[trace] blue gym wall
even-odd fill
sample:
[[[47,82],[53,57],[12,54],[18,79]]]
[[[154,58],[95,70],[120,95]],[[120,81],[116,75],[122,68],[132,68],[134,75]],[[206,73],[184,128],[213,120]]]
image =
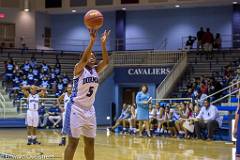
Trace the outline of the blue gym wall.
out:
[[[83,14],[67,14],[63,15],[55,15],[51,16],[52,29],[52,33],[53,41],[52,39],[53,47],[53,48],[63,50],[83,50],[86,46],[88,44],[89,36],[88,30],[86,28],[83,23]],[[104,30],[105,29],[111,29],[112,34],[110,36],[110,41],[114,39],[115,35],[115,14],[112,12],[103,12],[104,18],[104,25],[100,30],[98,35],[99,37]],[[94,50],[100,50],[100,44],[99,42],[100,38],[98,38],[96,42],[96,44]],[[108,43],[108,48],[109,50],[113,50],[115,46],[110,46]],[[115,43],[110,43],[113,44]]]
[[[168,40],[167,50],[175,50],[182,47],[182,37],[192,35],[196,35],[196,33],[199,29],[200,26],[206,27],[210,27],[214,33],[218,32],[222,34],[231,35],[232,33],[232,6],[229,7],[189,8],[168,9],[158,10],[134,11],[128,11],[126,21],[126,49],[133,49],[133,47],[137,49],[152,48],[159,48],[160,42],[165,38],[169,39]],[[145,46],[129,45],[135,43],[133,42],[145,43]],[[141,37],[149,37],[149,39],[141,40]],[[139,39],[137,40],[133,38]]]
[[[104,125],[112,123],[106,119],[108,117],[106,116],[111,116],[111,105],[115,100],[115,96],[114,85],[113,74],[114,74],[113,72],[111,76],[110,76],[101,83],[98,89],[96,97],[95,106],[96,111],[97,123],[99,125]]]
[[[149,49],[151,48],[160,49],[160,43],[164,38],[168,38],[167,50],[176,50],[182,47],[182,37],[196,34],[200,26],[206,27],[210,27],[214,34],[218,32],[224,35],[232,35],[232,6],[227,6],[225,7],[215,7],[193,8],[164,9],[160,10],[127,11],[126,16],[126,49],[130,50],[137,49]],[[67,14],[65,15],[55,15],[51,16],[53,46],[55,49],[74,50],[81,50],[87,45],[87,41],[83,44],[82,40],[89,40],[89,35],[83,23],[83,18],[82,14]],[[105,22],[99,34],[104,28],[113,30],[110,38],[111,46],[107,46],[110,50],[114,50],[115,46],[113,42],[115,38],[115,12],[104,12]],[[231,47],[230,42],[227,44],[223,44],[223,47]],[[231,40],[230,36],[225,36],[222,38]],[[99,50],[99,44],[94,50]]]

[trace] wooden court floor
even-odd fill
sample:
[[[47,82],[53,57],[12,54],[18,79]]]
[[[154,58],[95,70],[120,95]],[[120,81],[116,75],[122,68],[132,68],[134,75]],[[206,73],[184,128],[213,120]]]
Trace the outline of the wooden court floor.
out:
[[[113,135],[107,136],[106,131],[97,131],[97,136],[95,146],[95,152],[96,150],[95,159],[98,160],[233,160],[234,145],[223,142],[211,142],[196,140],[186,140],[160,137],[154,138],[141,138],[129,136]],[[57,131],[51,130],[43,130],[39,131],[39,139],[42,143],[41,145],[27,146],[26,143],[26,131],[23,129],[0,129],[0,159],[6,155],[13,156],[26,160],[31,158],[34,159],[39,159],[59,160],[63,159],[64,147],[57,146],[60,138],[60,137]],[[84,160],[83,153],[83,144],[81,140],[75,155],[75,160]]]

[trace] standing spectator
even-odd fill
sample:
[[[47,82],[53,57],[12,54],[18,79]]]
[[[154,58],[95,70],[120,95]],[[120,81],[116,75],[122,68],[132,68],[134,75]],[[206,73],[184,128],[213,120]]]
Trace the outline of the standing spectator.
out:
[[[204,51],[209,52],[211,52],[213,47],[213,42],[214,40],[213,35],[210,31],[210,28],[207,28],[207,30],[203,35],[203,39]]]
[[[204,31],[203,27],[201,27],[199,31],[197,33],[197,50],[199,50],[199,48],[203,49],[203,36],[205,32]]]
[[[205,100],[204,102],[204,106],[201,109],[198,115],[194,124],[195,128],[195,132],[197,136],[198,139],[204,139],[204,137],[202,135],[202,130],[203,132],[206,128],[207,130],[207,136],[208,140],[212,140],[213,138],[214,131],[221,126],[221,120],[219,116],[219,114],[217,108],[213,105],[211,105],[209,100]]]
[[[186,48],[184,49],[188,50],[191,50],[193,47],[193,45],[196,39],[195,37],[189,36],[187,41],[186,42]]]
[[[141,90],[141,91],[137,93],[136,97],[137,111],[137,119],[139,122],[139,133],[141,137],[142,135],[143,129],[144,131],[143,124],[147,132],[147,134],[150,138],[151,134],[150,136],[149,115],[149,105],[151,102],[151,98],[148,92],[148,86],[146,85],[142,85]]]
[[[215,38],[214,41],[214,48],[219,50],[220,48],[221,50],[222,45],[222,41],[220,33],[217,33]]]

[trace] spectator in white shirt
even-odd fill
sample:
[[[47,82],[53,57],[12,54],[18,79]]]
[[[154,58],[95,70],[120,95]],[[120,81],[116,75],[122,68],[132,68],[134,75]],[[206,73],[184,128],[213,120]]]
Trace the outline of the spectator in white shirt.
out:
[[[214,133],[217,128],[221,125],[221,120],[219,116],[219,114],[217,108],[213,105],[211,105],[209,99],[208,99],[204,101],[204,106],[202,106],[202,107],[198,115],[197,114],[196,120],[194,124],[195,128],[195,134],[196,134],[198,139],[204,139],[204,138],[201,133],[203,132],[201,131],[207,130],[207,136],[208,140],[212,140],[213,138]]]

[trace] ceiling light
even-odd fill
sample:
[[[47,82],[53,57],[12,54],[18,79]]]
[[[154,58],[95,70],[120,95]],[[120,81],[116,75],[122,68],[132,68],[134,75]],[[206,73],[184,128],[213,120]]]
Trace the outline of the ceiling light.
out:
[[[73,13],[77,12],[75,11],[77,10],[72,10]]]
[[[124,8],[123,6],[122,10],[126,10],[125,6]]]
[[[29,9],[27,8],[24,9],[25,12],[29,12]]]
[[[179,8],[181,6],[179,5],[175,5],[176,8]]]
[[[234,4],[238,4],[238,2],[234,1],[235,2],[231,2]]]

